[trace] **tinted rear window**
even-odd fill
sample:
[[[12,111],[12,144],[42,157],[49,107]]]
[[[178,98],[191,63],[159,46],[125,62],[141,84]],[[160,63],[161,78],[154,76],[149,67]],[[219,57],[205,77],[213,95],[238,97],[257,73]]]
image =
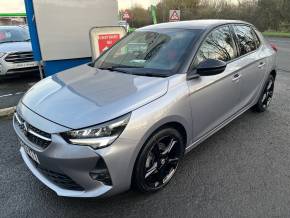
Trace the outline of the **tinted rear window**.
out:
[[[234,29],[237,37],[239,49],[240,51],[240,56],[244,55],[255,50],[259,47],[260,43],[260,42],[255,32],[250,26],[244,25],[234,25]]]

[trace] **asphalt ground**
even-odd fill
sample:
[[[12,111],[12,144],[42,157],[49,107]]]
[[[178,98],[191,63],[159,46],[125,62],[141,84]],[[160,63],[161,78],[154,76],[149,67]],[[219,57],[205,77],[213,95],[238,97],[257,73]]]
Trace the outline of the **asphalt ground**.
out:
[[[290,38],[267,38],[271,43],[275,44],[278,48],[278,56],[277,65],[279,70],[290,72]]]
[[[38,81],[39,81],[39,76],[35,73],[30,73],[28,74],[22,75],[18,75],[6,77],[0,77],[0,109],[5,108],[11,107],[16,105],[26,91],[34,84]]]
[[[0,119],[0,217],[256,217],[290,217],[290,96],[290,62],[290,49],[287,57],[278,56],[279,69],[284,66],[286,71],[279,70],[277,77],[274,98],[268,111],[260,114],[248,111],[211,137],[187,155],[182,162],[176,175],[167,187],[156,194],[146,195],[131,191],[106,199],[84,199],[59,197],[35,178],[29,171],[23,162],[18,151],[19,147],[16,136],[13,131],[10,117]],[[285,49],[288,45],[283,44],[281,48]]]

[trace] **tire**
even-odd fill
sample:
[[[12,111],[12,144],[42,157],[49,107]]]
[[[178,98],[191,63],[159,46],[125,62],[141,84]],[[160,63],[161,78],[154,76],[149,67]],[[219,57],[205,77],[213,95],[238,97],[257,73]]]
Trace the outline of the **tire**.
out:
[[[137,160],[135,164],[133,175],[133,187],[142,192],[149,193],[155,192],[163,188],[168,184],[175,173],[178,167],[178,165],[184,154],[184,141],[180,133],[176,129],[172,128],[165,128],[160,130],[154,134],[150,138],[145,144],[140,152]]]
[[[265,112],[269,106],[272,98],[273,96],[275,80],[276,79],[272,76],[274,75],[269,75],[268,79],[267,80],[263,89],[263,91],[260,96],[256,105],[254,105],[252,109],[256,112],[261,113],[261,112]]]

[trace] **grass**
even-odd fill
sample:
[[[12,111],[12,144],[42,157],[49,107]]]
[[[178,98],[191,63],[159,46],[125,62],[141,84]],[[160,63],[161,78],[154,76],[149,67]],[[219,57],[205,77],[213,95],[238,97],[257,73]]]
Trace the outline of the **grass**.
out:
[[[271,37],[277,37],[290,38],[290,33],[288,32],[278,32],[266,31],[262,33],[264,34],[263,35]]]

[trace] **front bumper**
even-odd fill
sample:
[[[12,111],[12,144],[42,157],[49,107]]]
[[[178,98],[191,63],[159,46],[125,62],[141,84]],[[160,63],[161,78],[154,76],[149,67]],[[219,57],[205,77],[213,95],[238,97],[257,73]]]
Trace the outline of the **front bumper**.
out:
[[[60,196],[79,197],[92,197],[107,196],[125,191],[130,188],[131,182],[131,178],[134,162],[134,148],[137,145],[135,141],[119,138],[109,147],[98,150],[94,150],[90,147],[73,145],[68,144],[59,134],[51,132],[51,142],[48,147],[42,149],[32,143],[25,135],[14,117],[13,122],[14,129],[24,146],[27,146],[38,156],[39,164],[35,161],[26,153],[25,149],[21,145],[20,152],[25,163],[33,174],[43,183],[55,192]],[[55,124],[37,115],[22,105],[21,108],[21,115],[29,124],[39,128],[45,124],[43,131],[47,131],[50,124],[52,130],[67,131],[63,126],[55,127]],[[90,176],[90,172],[97,167],[101,159],[105,164],[110,175],[111,183],[109,185],[94,179]],[[55,182],[56,177],[60,177],[61,182]],[[68,188],[61,183],[68,183],[70,187]],[[73,182],[74,186],[71,186]]]
[[[26,62],[20,63],[9,62],[5,61],[5,59],[9,54],[8,52],[7,54],[0,58],[0,76],[10,75],[15,74],[20,74],[34,72],[38,72],[39,70],[39,68],[35,61]]]
[[[32,173],[43,183],[48,187],[57,193],[58,196],[81,197],[94,197],[99,196],[107,192],[112,188],[108,186],[104,186],[100,185],[100,186],[88,191],[77,191],[65,189],[60,187],[50,180],[43,174],[39,171],[38,171],[33,162],[29,157],[26,152],[25,152],[23,147],[21,147],[20,150],[21,155],[25,163]]]

